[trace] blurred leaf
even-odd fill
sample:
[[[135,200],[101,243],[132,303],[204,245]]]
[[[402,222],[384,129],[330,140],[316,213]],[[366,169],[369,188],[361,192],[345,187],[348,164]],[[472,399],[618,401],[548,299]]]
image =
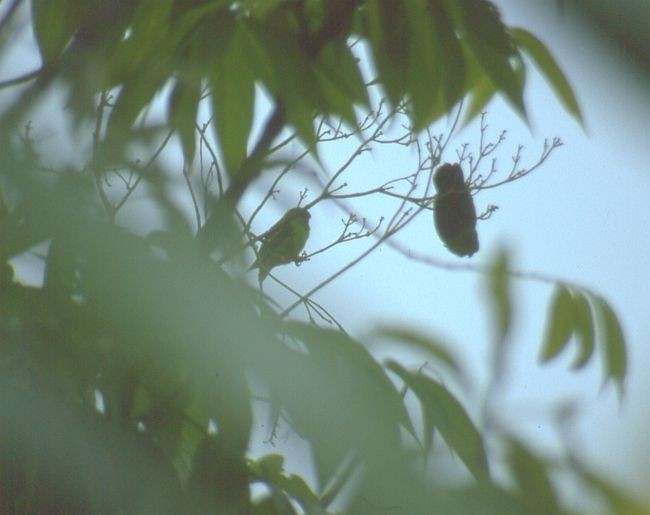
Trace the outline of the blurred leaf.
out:
[[[549,82],[551,86],[562,102],[565,108],[583,125],[584,122],[579,106],[572,89],[565,76],[548,50],[542,42],[532,34],[524,29],[520,28],[509,29],[516,44],[527,53],[536,64],[538,68]]]
[[[594,323],[591,309],[589,303],[584,295],[578,292],[573,292],[573,301],[575,312],[575,330],[578,342],[579,351],[573,364],[574,369],[578,369],[584,366],[589,360],[593,353],[595,342]]]
[[[412,102],[412,115],[414,123],[414,131],[418,132],[431,123],[431,117],[439,91],[439,86],[442,75],[441,55],[443,51],[439,45],[439,40],[434,34],[435,26],[431,22],[431,8],[426,2],[419,0],[411,0],[405,4],[409,28],[408,88]]]
[[[161,70],[149,70],[145,68],[138,76],[130,79],[123,87],[115,101],[114,106],[109,118],[106,133],[106,141],[109,147],[105,151],[106,156],[122,152],[124,144],[131,138],[131,130],[141,112],[147,107],[166,79]]]
[[[523,101],[523,88],[519,81],[510,60],[517,53],[504,24],[496,7],[486,0],[462,0],[459,7],[461,15],[462,31],[466,43],[485,73],[499,90],[504,93],[507,98],[523,118],[527,119],[525,107]]]
[[[552,302],[551,312],[541,353],[540,359],[544,364],[557,356],[565,347],[570,340],[576,323],[576,314],[572,296],[568,289],[561,284],[557,286]]]
[[[482,112],[493,98],[497,91],[488,77],[483,75],[470,91],[470,102],[465,114],[463,122],[463,126],[467,125],[471,121]]]
[[[230,42],[219,63],[219,67],[210,78],[212,89],[213,111],[221,150],[224,157],[227,169],[230,174],[236,174],[246,155],[248,139],[253,120],[255,93],[255,76],[246,61],[246,56],[241,43],[239,34],[236,30]]]
[[[324,74],[332,80],[340,91],[354,103],[369,109],[369,102],[368,93],[360,69],[360,59],[356,57],[351,48],[346,44],[333,45],[329,44],[319,55],[319,62],[318,66],[323,70]]]
[[[450,369],[459,379],[464,380],[464,375],[459,363],[443,342],[427,334],[417,332],[408,328],[390,327],[386,326],[376,330],[374,334],[376,336],[392,339],[411,345],[432,355],[438,361]]]
[[[76,31],[75,8],[73,0],[31,0],[31,8],[34,33],[43,61],[49,63],[60,55]]]
[[[432,441],[434,428],[438,430],[447,444],[460,458],[473,475],[478,479],[484,479],[489,477],[489,470],[486,453],[481,435],[460,403],[445,387],[423,374],[410,372],[394,361],[390,361],[386,366],[398,375],[420,400],[424,418],[424,438],[425,452],[428,453]]]
[[[452,109],[454,105],[462,99],[466,91],[466,57],[453,25],[450,16],[440,0],[431,0],[428,5],[430,12],[430,20],[435,30],[435,36],[438,40],[437,47],[440,51],[440,84],[437,109],[433,111],[431,118],[433,120],[442,116]]]
[[[546,463],[533,454],[523,445],[514,439],[510,439],[508,461],[513,473],[516,483],[522,494],[522,501],[526,507],[526,513],[535,514],[556,514],[563,513],[548,474]]]
[[[626,375],[627,367],[627,363],[625,339],[621,326],[614,311],[608,303],[601,297],[594,296],[596,318],[600,320],[601,337],[599,339],[602,343],[604,348],[605,370],[605,383],[611,378],[619,389],[620,393],[624,393],[624,382]]]
[[[492,263],[490,268],[489,283],[489,293],[491,302],[495,315],[497,326],[496,342],[500,346],[505,340],[510,330],[512,315],[512,303],[509,288],[509,276],[508,255],[503,249],[496,257]]]
[[[185,161],[189,166],[194,158],[196,143],[196,120],[200,98],[200,81],[193,80],[190,78],[179,77],[170,96],[169,107],[168,111],[170,128],[178,131],[181,141]]]
[[[645,515],[649,512],[650,506],[640,500],[635,498],[623,489],[604,477],[598,472],[591,470],[582,463],[574,459],[572,461],[573,468],[580,476],[584,482],[595,490],[607,503],[612,513],[628,515]]]
[[[410,29],[408,25],[407,8],[403,0],[395,0],[390,2],[376,1],[368,2],[364,11],[363,10],[365,30],[371,46],[374,63],[379,74],[379,79],[393,107],[397,105],[405,95],[409,66],[413,65],[409,54],[410,36]]]
[[[311,489],[302,478],[293,474],[289,475],[285,473],[283,469],[284,463],[284,457],[278,454],[270,454],[262,457],[256,461],[251,461],[249,466],[258,479],[268,482],[275,489],[279,489],[297,501],[306,510],[319,504],[318,496]]]

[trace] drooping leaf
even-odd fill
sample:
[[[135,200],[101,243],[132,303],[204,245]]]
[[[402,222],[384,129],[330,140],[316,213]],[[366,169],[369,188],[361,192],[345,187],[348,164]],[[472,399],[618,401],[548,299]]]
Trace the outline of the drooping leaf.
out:
[[[255,76],[246,61],[246,55],[244,51],[236,30],[218,63],[218,67],[209,78],[212,91],[213,110],[220,148],[225,160],[227,170],[231,174],[236,174],[246,155],[248,138],[253,122],[255,91]]]
[[[415,131],[419,131],[433,121],[432,117],[442,75],[441,70],[441,56],[442,50],[439,45],[439,40],[434,33],[435,27],[431,22],[430,7],[425,1],[413,0],[405,4],[409,27],[409,43],[408,83],[407,87],[412,103],[412,115]]]
[[[169,124],[171,128],[177,131],[180,137],[185,161],[189,165],[192,161],[194,156],[196,143],[196,120],[200,98],[200,82],[191,78],[180,77],[175,85],[170,96],[168,114],[169,112]]]
[[[584,295],[579,292],[573,292],[573,300],[575,312],[575,331],[579,350],[573,365],[575,369],[582,368],[589,360],[592,356],[595,344],[594,322],[592,312],[589,303]]]
[[[613,380],[621,393],[624,393],[624,381],[626,376],[627,366],[627,361],[625,339],[620,323],[614,311],[608,303],[601,297],[595,297],[595,309],[596,315],[600,322],[601,335],[600,340],[603,346],[605,364],[604,379],[606,383],[609,379]]]
[[[531,452],[522,444],[513,438],[508,441],[509,446],[508,461],[513,473],[514,478],[521,493],[521,498],[527,509],[527,513],[537,513],[541,514],[562,513],[558,499],[549,477],[548,467],[545,462]]]
[[[407,328],[391,327],[386,326],[378,329],[375,334],[378,336],[396,340],[412,346],[433,355],[434,358],[452,371],[458,378],[462,380],[464,376],[460,365],[458,361],[443,342],[430,335]]]
[[[437,46],[440,50],[440,84],[437,108],[432,114],[432,119],[436,119],[451,110],[455,104],[462,99],[468,86],[467,81],[467,60],[451,20],[451,16],[447,11],[440,0],[431,0],[428,5],[430,10],[430,20],[435,31],[435,36],[438,41]]]
[[[438,430],[447,444],[460,458],[472,474],[479,479],[484,479],[490,476],[486,453],[481,435],[462,405],[444,386],[423,374],[410,372],[394,361],[390,361],[387,365],[389,369],[396,373],[414,393],[420,401],[422,408],[424,420],[424,438],[425,452],[429,451],[434,428]]]
[[[368,39],[371,47],[374,63],[379,74],[379,79],[392,105],[396,106],[402,99],[406,91],[408,69],[410,65],[409,44],[410,38],[406,6],[404,0],[397,0],[386,2],[376,0],[368,3],[363,13],[365,35]]]
[[[76,31],[74,2],[70,0],[32,0],[31,5],[34,33],[43,61],[47,63],[59,56]]]
[[[510,293],[510,285],[508,271],[508,256],[505,251],[501,251],[494,260],[491,266],[489,278],[489,296],[496,321],[496,341],[499,346],[505,341],[510,328],[512,315],[512,303]]]
[[[572,296],[568,289],[562,285],[557,286],[551,305],[551,311],[541,352],[540,361],[544,363],[548,362],[559,354],[569,342],[572,335],[576,321],[576,315]]]
[[[461,28],[464,40],[485,73],[493,83],[506,97],[522,117],[526,120],[526,112],[523,100],[523,88],[516,74],[511,60],[516,56],[516,50],[495,6],[487,0],[462,0],[459,6]]]
[[[512,36],[515,43],[534,61],[538,68],[549,82],[551,86],[562,102],[565,107],[579,122],[583,123],[581,111],[572,89],[566,77],[547,48],[539,39],[529,32],[521,28],[514,28],[509,31]]]

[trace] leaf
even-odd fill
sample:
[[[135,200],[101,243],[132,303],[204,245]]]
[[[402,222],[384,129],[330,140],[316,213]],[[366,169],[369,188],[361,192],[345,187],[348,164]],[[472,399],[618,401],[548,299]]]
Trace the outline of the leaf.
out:
[[[565,347],[569,341],[572,335],[576,319],[573,299],[568,289],[564,285],[559,285],[556,289],[551,306],[551,313],[547,327],[540,357],[541,362],[546,363],[558,355]]]
[[[218,69],[210,76],[210,83],[212,90],[213,113],[221,151],[224,157],[227,169],[231,176],[236,174],[246,155],[248,139],[253,120],[255,93],[254,85],[255,77],[248,65],[245,54],[236,30],[218,64]]]
[[[389,2],[377,1],[367,4],[363,12],[365,33],[370,45],[374,63],[379,74],[379,79],[392,105],[395,106],[403,99],[406,89],[408,68],[410,64],[409,47],[410,34],[407,23],[406,8],[404,0],[396,0]]]
[[[527,119],[523,98],[523,88],[511,63],[510,59],[516,55],[516,50],[495,6],[486,0],[461,0],[460,5],[460,20],[463,37],[468,47],[486,74],[497,88],[503,93],[523,118]]]
[[[594,324],[591,308],[585,296],[577,292],[574,292],[573,299],[575,314],[575,322],[574,327],[577,338],[579,351],[573,364],[573,368],[578,369],[582,368],[589,360],[593,353],[595,343]]]
[[[461,44],[455,31],[450,17],[442,5],[440,0],[431,0],[429,3],[431,22],[435,30],[435,34],[438,40],[437,45],[441,52],[440,86],[439,91],[438,110],[432,114],[432,118],[436,119],[449,111],[457,102],[461,100],[466,90],[466,59]]]
[[[435,104],[442,75],[440,57],[442,50],[439,45],[439,41],[433,33],[434,27],[430,22],[430,8],[426,3],[419,0],[412,0],[406,3],[409,31],[409,58],[407,74],[408,83],[407,87],[412,101],[412,115],[415,131],[419,131],[431,123],[431,115],[434,111]]]
[[[164,78],[145,70],[138,76],[133,78],[125,84],[115,102],[113,110],[108,121],[106,137],[107,142],[111,147],[108,152],[120,152],[121,148],[129,138],[129,132],[140,114],[153,98],[164,82]]]
[[[69,0],[32,0],[31,5],[34,34],[44,63],[50,62],[60,55],[76,31],[74,3]]]
[[[512,314],[512,306],[509,289],[508,260],[508,255],[503,249],[492,263],[490,268],[489,283],[489,293],[497,324],[496,342],[501,345],[505,340],[510,329]]]
[[[520,443],[511,438],[508,442],[509,446],[508,460],[518,486],[522,494],[522,499],[528,509],[528,513],[538,513],[542,514],[562,513],[559,503],[548,474],[546,463],[533,454]]]
[[[387,366],[391,370],[396,373],[415,394],[421,402],[425,422],[424,435],[425,452],[429,450],[434,427],[439,431],[446,443],[459,457],[474,476],[478,479],[484,479],[490,476],[486,453],[481,435],[460,403],[445,387],[423,374],[410,372],[394,361],[390,361]]]
[[[573,468],[579,475],[583,481],[601,495],[610,507],[611,513],[634,515],[640,515],[647,514],[650,507],[649,505],[634,497],[598,473],[591,470],[584,464],[574,458],[572,461]]]
[[[169,124],[171,128],[177,131],[180,137],[185,161],[188,166],[191,163],[194,157],[196,143],[195,142],[196,120],[200,98],[200,81],[190,79],[180,76],[176,83],[169,98]]]
[[[326,111],[328,103],[326,98],[321,89],[320,84],[311,66],[304,53],[295,40],[278,33],[273,33],[266,29],[258,27],[257,36],[262,44],[277,78],[270,86],[275,86],[277,90],[271,89],[271,93],[282,101],[287,113],[287,120],[293,126],[304,143],[314,152],[316,146],[316,137],[314,127],[314,117],[318,111]]]
[[[359,60],[354,54],[349,46],[344,43],[335,46],[331,44],[326,46],[319,55],[319,60],[317,66],[335,83],[337,88],[342,92],[354,103],[362,106],[368,108],[369,104],[368,93],[359,66]]]
[[[595,311],[601,322],[601,341],[604,346],[605,370],[605,382],[612,378],[620,390],[623,394],[624,387],[623,383],[625,379],[627,367],[627,363],[625,339],[621,326],[615,313],[609,304],[601,297],[595,297]]]
[[[374,335],[397,340],[423,350],[432,355],[441,363],[447,367],[462,379],[463,375],[460,365],[456,359],[442,342],[427,334],[417,332],[409,328],[389,327],[378,328]]]
[[[567,79],[551,54],[542,42],[532,34],[524,29],[520,28],[514,28],[509,30],[515,43],[532,59],[548,81],[555,92],[567,110],[572,113],[577,120],[582,124],[584,123],[579,105],[572,89]]]

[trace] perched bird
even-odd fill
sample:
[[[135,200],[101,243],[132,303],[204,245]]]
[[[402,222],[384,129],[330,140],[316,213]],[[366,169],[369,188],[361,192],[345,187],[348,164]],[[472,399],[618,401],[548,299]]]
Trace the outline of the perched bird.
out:
[[[298,260],[300,253],[303,249],[309,236],[309,224],[310,214],[306,208],[292,208],[261,237],[262,244],[259,250],[257,259],[248,270],[259,268],[259,281],[261,284],[274,267]]]
[[[477,217],[472,197],[464,180],[463,172],[459,164],[452,164],[446,163],[439,167],[435,174],[433,179],[437,192],[434,207],[434,222],[437,233],[447,248],[453,253],[459,256],[470,256],[479,250],[479,243],[476,229]]]

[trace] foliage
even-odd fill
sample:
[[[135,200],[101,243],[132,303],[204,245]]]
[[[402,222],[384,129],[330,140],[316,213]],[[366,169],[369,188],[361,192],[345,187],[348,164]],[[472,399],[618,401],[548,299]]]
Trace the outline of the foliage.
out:
[[[433,204],[432,175],[451,139],[433,134],[429,125],[450,111],[471,118],[479,114],[496,93],[503,95],[524,118],[525,53],[529,54],[572,115],[580,119],[579,107],[563,74],[541,42],[524,30],[506,27],[492,4],[484,0],[406,0],[389,2],[350,0],[31,0],[31,21],[43,64],[37,71],[1,83],[20,90],[4,107],[0,136],[0,262],[0,369],[0,498],[1,513],[467,513],[568,513],[552,477],[554,468],[568,471],[615,506],[634,506],[633,501],[571,455],[554,464],[499,427],[480,421],[464,404],[468,374],[446,343],[401,327],[382,328],[375,336],[391,340],[397,351],[413,347],[425,352],[432,370],[413,370],[394,359],[381,364],[363,343],[346,333],[312,295],[381,245],[401,249],[390,238]],[[323,164],[322,148],[357,138],[358,143],[334,173],[312,177],[321,191],[310,198],[306,189],[298,193],[305,209],[371,196],[393,200],[398,206],[389,218],[371,226],[351,212],[340,235],[324,247],[299,257],[303,261],[350,241],[373,241],[361,255],[302,295],[284,283],[298,300],[285,307],[242,279],[242,251],[263,238],[252,231],[254,219],[290,171]],[[622,387],[626,373],[624,336],[611,307],[598,294],[566,283],[557,286],[541,360],[550,361],[576,336],[579,368],[590,361],[598,342],[605,365],[604,377]],[[38,112],[38,101],[57,87],[64,89],[74,137],[93,125],[92,136],[75,140],[76,155],[62,157],[35,144],[26,120]],[[417,169],[372,188],[351,191],[342,177],[357,156],[380,143],[417,149]],[[249,449],[257,434],[255,419],[266,411],[273,426],[285,423],[308,443],[316,475],[313,482],[285,470],[283,455],[250,456]],[[503,178],[493,165],[481,173],[505,135],[489,143],[483,114],[478,149],[463,147],[458,156],[468,169],[468,190],[474,193],[521,179],[542,164],[561,141],[546,142],[537,163],[521,168],[521,147],[516,151],[512,170]],[[512,315],[509,285],[515,275],[504,253],[486,272],[495,321],[495,357],[504,352]],[[193,221],[177,206],[174,183],[157,160],[177,136],[184,158],[182,174],[194,213]],[[125,204],[143,189],[163,222],[157,227],[129,218],[117,224]],[[441,442],[457,455],[468,473],[452,484],[435,467]],[[31,254],[43,259],[43,285],[27,287],[12,265]],[[242,214],[238,203],[265,171],[273,171],[273,182],[252,213]],[[20,0],[4,10],[0,32],[17,31]],[[263,92],[269,99],[268,117],[258,132],[253,122]],[[147,116],[157,100],[164,98],[164,122],[150,121]],[[293,142],[301,141],[302,152],[290,159],[282,152]],[[493,467],[504,467],[512,481],[507,485],[492,474]],[[503,462],[489,451],[494,440],[507,449]],[[196,119],[209,104],[210,122],[199,126]],[[404,127],[402,133],[387,139],[388,125]],[[487,404],[488,421],[497,418],[497,409]],[[300,306],[305,316],[287,319]],[[263,485],[262,493],[251,494],[252,485]],[[207,131],[214,126],[217,149]]]

